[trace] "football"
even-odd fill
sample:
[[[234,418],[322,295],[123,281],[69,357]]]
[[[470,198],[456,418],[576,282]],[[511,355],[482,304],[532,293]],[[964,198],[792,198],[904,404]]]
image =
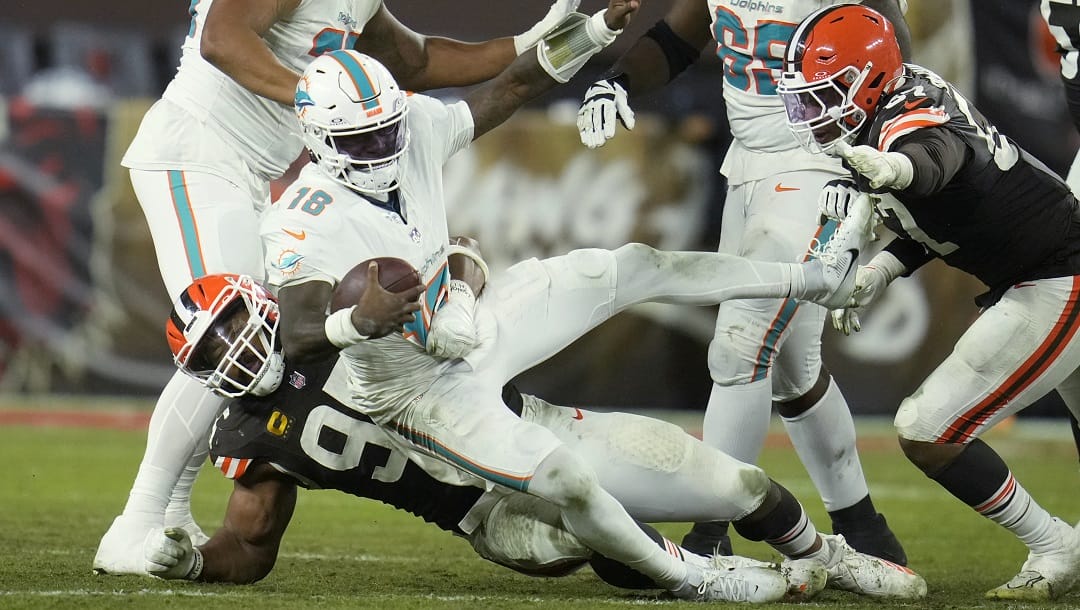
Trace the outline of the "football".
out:
[[[370,263],[375,261],[378,265],[378,276],[380,285],[386,290],[392,292],[401,292],[421,284],[421,279],[417,271],[405,260],[393,257],[378,257],[361,262],[355,266],[343,277],[334,291],[331,300],[331,312],[357,304],[367,287],[367,270]]]

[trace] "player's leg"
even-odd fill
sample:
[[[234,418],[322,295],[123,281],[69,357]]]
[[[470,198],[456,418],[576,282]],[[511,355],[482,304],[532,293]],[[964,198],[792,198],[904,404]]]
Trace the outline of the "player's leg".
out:
[[[1080,318],[1080,304],[1074,296],[1080,284],[1079,277],[1039,280],[1008,291],[1000,302],[986,310],[959,340],[953,352],[899,408],[895,420],[903,450],[910,460],[932,479],[983,516],[1009,530],[1029,548],[1029,556],[1019,574],[1008,583],[987,593],[991,597],[1014,599],[1047,599],[1060,596],[1076,586],[1080,573],[1080,533],[1042,508],[1015,478],[1002,458],[978,437],[987,430],[1061,384],[1075,371],[1080,360]]]
[[[669,522],[731,520],[747,539],[766,542],[787,557],[813,559],[834,576],[834,587],[863,594],[883,596],[918,597],[925,588],[918,576],[855,552],[836,537],[820,537],[799,502],[756,466],[740,462],[690,436],[674,424],[627,413],[604,413],[553,405],[534,396],[522,395],[522,418],[548,428],[594,470],[601,485],[637,520]],[[789,596],[801,599],[812,597],[825,583],[825,573],[820,569],[788,571]],[[684,556],[697,554],[668,542],[664,543]],[[731,565],[746,565],[745,559],[730,559]]]
[[[884,516],[877,512],[870,495],[856,446],[856,431],[849,407],[839,388],[821,361],[821,333],[826,309],[805,303],[789,329],[790,334],[773,367],[773,396],[779,414],[794,447],[812,480],[831,518],[833,532],[844,536],[848,543],[857,550],[903,565],[908,563],[902,546],[888,526]]]
[[[704,420],[703,439],[742,460],[755,463],[766,435],[773,398],[777,398],[794,445],[831,511],[849,509],[848,514],[871,505],[855,447],[854,426],[845,400],[827,376],[819,382],[821,332],[825,309],[790,299],[781,302],[764,300],[731,301],[720,305],[714,337],[709,350],[709,369],[714,382]],[[743,183],[730,189],[725,215],[719,249],[759,260],[787,261],[807,259],[811,241],[827,241],[834,235],[835,223],[818,226],[816,196],[825,182],[837,176],[829,172],[803,171],[783,173],[784,189],[777,189],[775,179]],[[874,510],[858,523],[875,534],[854,541],[862,550],[903,562],[903,550]],[[692,549],[719,548],[731,551],[725,523],[697,523],[683,541]],[[878,533],[894,545],[874,545]]]
[[[421,450],[483,479],[539,497],[559,507],[564,527],[590,549],[638,571],[681,597],[768,602],[783,596],[787,583],[777,571],[747,570],[732,573],[704,570],[677,559],[653,542],[610,494],[602,489],[594,472],[547,429],[519,418],[503,406],[500,396],[501,378],[484,381],[481,373],[444,374],[424,393],[384,425]]]
[[[227,271],[262,277],[261,249],[253,200],[258,191],[250,185],[244,188],[211,174],[176,171],[131,171],[132,184],[148,221],[163,278],[170,299],[176,298],[195,277]],[[190,492],[200,466],[205,459],[207,435],[223,401],[194,380],[178,371],[160,394],[152,415],[146,450],[125,508],[103,537],[94,560],[95,572],[143,574],[141,543],[148,529],[165,524],[188,528],[196,539],[203,535],[190,515]]]

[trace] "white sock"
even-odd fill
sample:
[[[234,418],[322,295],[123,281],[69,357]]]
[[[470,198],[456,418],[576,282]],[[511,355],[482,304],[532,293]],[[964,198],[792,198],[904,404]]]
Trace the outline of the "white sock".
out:
[[[716,448],[745,463],[756,464],[767,434],[771,415],[772,391],[770,378],[766,378],[748,383],[726,386],[714,383],[703,422],[703,441],[708,445]]]
[[[808,551],[819,538],[818,533],[814,525],[804,511],[795,526],[778,538],[774,539],[768,539],[764,541],[786,557],[799,557],[806,556]]]
[[[145,452],[122,515],[158,524],[162,523],[169,500],[185,468],[205,440],[206,436],[224,401],[193,379],[178,371],[163,389],[151,417]]]
[[[191,459],[182,472],[172,492],[165,514],[165,527],[182,526],[195,521],[191,510],[191,494],[194,483],[207,458],[209,451],[200,449],[195,451]],[[208,445],[209,434],[207,434],[199,446],[207,449]]]
[[[805,412],[793,418],[781,418],[798,454],[820,495],[827,510],[832,511],[850,507],[867,496],[869,492],[858,455],[854,423],[848,406],[835,381],[830,378],[828,389],[819,401]]]
[[[1062,542],[1059,527],[1051,515],[1035,501],[1010,472],[1005,482],[992,499],[974,508],[977,512],[1014,533],[1033,553],[1042,554],[1060,550]]]

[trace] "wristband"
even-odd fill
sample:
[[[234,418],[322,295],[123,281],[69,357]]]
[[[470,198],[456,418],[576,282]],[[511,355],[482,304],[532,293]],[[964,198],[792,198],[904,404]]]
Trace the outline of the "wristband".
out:
[[[191,569],[185,577],[187,580],[191,580],[193,581],[198,579],[202,572],[204,567],[204,559],[203,555],[199,549],[196,547],[193,548],[194,562]]]
[[[452,255],[458,254],[469,258],[475,262],[482,271],[485,283],[489,275],[489,269],[486,263],[480,255],[475,251],[459,244],[449,244],[447,252],[447,258]]]
[[[452,279],[448,285],[448,294],[451,301],[453,301],[455,296],[459,296],[461,298],[466,300],[470,303],[475,303],[476,299],[474,292],[469,284],[463,280],[457,279]]]
[[[345,348],[368,339],[368,335],[361,334],[352,322],[352,312],[356,309],[355,305],[330,313],[324,324],[324,331],[329,342],[339,348]]]

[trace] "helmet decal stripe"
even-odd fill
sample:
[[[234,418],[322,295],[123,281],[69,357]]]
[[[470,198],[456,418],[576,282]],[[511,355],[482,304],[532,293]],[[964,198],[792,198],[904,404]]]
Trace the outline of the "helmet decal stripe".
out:
[[[367,111],[369,115],[376,114],[381,111],[378,93],[375,89],[371,79],[359,61],[353,56],[347,52],[337,51],[329,55],[342,66],[352,81],[362,101],[362,107]]]

